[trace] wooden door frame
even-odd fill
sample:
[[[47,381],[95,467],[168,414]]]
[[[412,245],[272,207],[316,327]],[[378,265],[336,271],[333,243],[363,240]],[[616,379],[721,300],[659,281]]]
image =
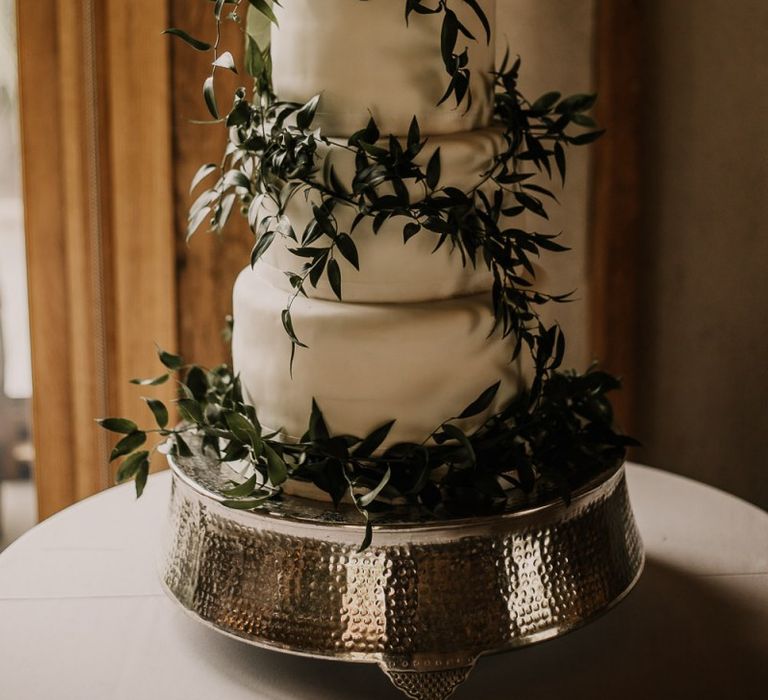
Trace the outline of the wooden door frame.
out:
[[[171,174],[170,64],[167,40],[159,34],[167,26],[168,6],[149,0],[40,0],[16,3],[17,17],[22,157],[32,353],[35,466],[40,518],[110,485],[114,476],[107,462],[112,440],[93,421],[105,415],[141,416],[140,388],[127,384],[127,378],[157,373],[152,340],[176,350],[176,289]],[[161,393],[170,398],[174,389],[167,386]]]
[[[607,129],[605,136],[598,141],[593,155],[590,248],[590,342],[593,354],[606,369],[620,376],[623,386],[613,397],[618,422],[626,432],[637,433],[640,337],[639,326],[641,295],[641,172],[643,96],[644,92],[642,47],[643,31],[643,3],[638,0],[597,0],[595,28],[595,75],[598,97],[596,112],[599,123]]]

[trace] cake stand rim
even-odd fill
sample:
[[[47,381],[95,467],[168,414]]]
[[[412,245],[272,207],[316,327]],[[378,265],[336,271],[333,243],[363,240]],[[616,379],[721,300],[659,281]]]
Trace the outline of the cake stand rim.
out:
[[[538,503],[525,507],[519,507],[488,515],[446,517],[441,519],[378,521],[374,517],[371,521],[374,531],[379,533],[422,532],[454,530],[465,531],[472,527],[483,528],[502,521],[526,520],[537,517],[552,516],[567,510],[572,511],[602,491],[612,489],[618,481],[626,478],[626,460],[622,460],[616,464],[600,472],[574,490],[567,504],[560,495],[554,495]],[[178,479],[183,485],[239,518],[246,518],[253,521],[266,520],[291,526],[326,528],[337,530],[343,529],[355,533],[364,533],[366,525],[361,522],[335,521],[272,511],[268,508],[269,500],[259,509],[249,511],[230,509],[223,505],[226,497],[207,488],[198,482],[179,465],[172,455],[167,455],[167,460],[174,479]],[[289,494],[282,494],[284,502],[298,501],[307,503],[309,499]],[[331,503],[324,512],[335,512]]]

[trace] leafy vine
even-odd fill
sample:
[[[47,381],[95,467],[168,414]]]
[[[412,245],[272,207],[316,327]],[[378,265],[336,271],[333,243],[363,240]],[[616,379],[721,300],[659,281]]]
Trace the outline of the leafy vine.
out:
[[[491,385],[457,415],[441,423],[420,443],[396,443],[380,451],[395,422],[384,423],[363,438],[331,434],[319,406],[314,401],[307,430],[298,443],[286,443],[278,434],[264,435],[254,407],[244,401],[239,378],[225,365],[209,370],[196,365],[186,365],[180,356],[157,350],[166,372],[154,378],[132,380],[143,386],[162,384],[175,375],[181,392],[176,404],[184,423],[169,428],[169,410],[159,399],[145,398],[157,427],[140,429],[135,422],[122,418],[100,419],[101,427],[123,436],[111,453],[111,461],[123,458],[117,473],[118,482],[133,479],[140,497],[148,478],[150,454],[164,445],[173,456],[184,460],[201,450],[217,463],[247,466],[226,494],[225,506],[253,510],[270,498],[279,498],[284,484],[290,478],[311,482],[328,494],[337,506],[346,495],[357,508],[368,528],[362,549],[370,544],[372,512],[388,508],[393,498],[421,507],[433,513],[471,515],[502,510],[512,490],[532,491],[537,480],[542,480],[567,499],[572,489],[594,475],[619,463],[632,441],[612,429],[612,410],[606,394],[619,386],[614,377],[594,369],[584,374],[554,372],[539,396],[536,411],[530,411],[530,396],[524,393],[469,434],[462,427],[462,421],[484,413],[495,399],[500,384]],[[145,446],[150,435],[157,435],[158,441],[151,449]]]
[[[619,462],[633,440],[614,431],[607,393],[619,385],[616,379],[593,368],[584,374],[560,371],[566,341],[558,325],[545,326],[538,315],[542,304],[567,301],[569,294],[549,294],[536,289],[533,261],[542,251],[563,252],[557,236],[516,227],[513,220],[527,211],[547,220],[546,200],[556,200],[554,193],[535,178],[556,175],[566,183],[566,147],[589,144],[602,134],[587,113],[596,97],[548,92],[531,103],[518,90],[520,60],[507,56],[494,74],[494,120],[504,143],[477,185],[468,192],[443,184],[440,148],[425,159],[427,141],[415,116],[406,136],[382,135],[374,119],[345,141],[328,139],[314,124],[319,95],[302,104],[280,101],[272,91],[268,25],[278,22],[269,0],[249,0],[247,68],[254,81],[254,95],[239,87],[227,115],[220,116],[213,89],[216,69],[238,72],[231,54],[219,50],[222,20],[239,22],[240,0],[214,0],[216,39],[211,45],[175,28],[167,30],[197,50],[212,53],[211,73],[203,83],[203,96],[211,117],[227,126],[230,140],[220,164],[205,163],[192,179],[191,192],[215,174],[217,180],[197,197],[189,211],[188,238],[207,221],[211,230],[221,233],[237,203],[255,238],[250,261],[254,266],[276,240],[283,239],[292,254],[303,261],[300,273],[286,272],[293,290],[282,312],[282,324],[291,341],[291,367],[297,347],[306,347],[293,327],[291,304],[325,278],[336,297],[344,299],[340,257],[359,270],[360,260],[353,233],[362,220],[369,220],[376,235],[390,218],[404,217],[403,243],[415,236],[432,236],[435,251],[446,244],[458,252],[463,266],[485,265],[493,275],[492,299],[496,326],[511,341],[513,359],[526,347],[536,368],[531,386],[475,431],[466,433],[460,420],[485,412],[494,400],[500,384],[487,388],[475,401],[418,443],[400,443],[380,450],[395,421],[382,425],[364,438],[330,434],[319,406],[313,402],[308,430],[298,443],[285,443],[278,434],[263,435],[255,409],[244,401],[239,381],[225,365],[208,371],[161,350],[158,354],[167,371],[155,378],[132,380],[146,386],[162,383],[179,373],[181,427],[169,428],[169,409],[156,399],[146,399],[158,427],[146,431],[124,418],[101,419],[102,427],[124,435],[112,452],[112,459],[124,458],[118,470],[118,480],[135,479],[139,495],[147,479],[150,453],[165,441],[180,459],[193,454],[186,438],[193,434],[204,450],[223,463],[247,462],[249,470],[228,494],[231,507],[254,508],[268,498],[278,497],[287,478],[313,482],[338,504],[347,493],[368,525],[365,546],[370,540],[370,513],[396,498],[430,509],[476,513],[504,507],[510,488],[529,492],[540,478],[567,496],[574,484]],[[405,16],[442,13],[440,47],[449,82],[440,104],[453,95],[458,105],[472,106],[468,51],[456,52],[459,34],[476,41],[446,0],[405,0]],[[295,231],[286,213],[289,202],[300,194],[312,203],[312,217],[302,231]],[[355,168],[351,181],[343,183],[333,167],[332,153],[351,153]],[[474,11],[490,41],[490,24],[477,0],[460,0]],[[350,230],[341,230],[337,214],[343,207],[355,213]],[[150,432],[162,439],[151,451],[145,445]]]
[[[509,65],[509,54],[495,75],[495,122],[504,128],[505,149],[497,157],[482,183],[492,182],[497,188],[491,195],[480,184],[468,192],[439,185],[441,172],[439,148],[424,169],[415,163],[426,142],[414,117],[405,145],[393,135],[383,139],[374,120],[343,144],[326,138],[312,125],[319,99],[317,95],[304,105],[279,101],[272,95],[267,47],[253,45],[248,57],[255,56],[256,99],[250,101],[241,87],[224,122],[230,129],[230,142],[221,165],[202,165],[192,182],[192,190],[213,173],[220,173],[214,186],[202,192],[190,208],[188,232],[189,237],[207,220],[212,230],[222,231],[238,197],[255,239],[251,260],[253,266],[279,235],[291,240],[291,252],[306,260],[302,273],[288,275],[294,290],[282,314],[283,325],[292,342],[292,365],[296,347],[307,347],[298,337],[291,316],[291,306],[299,294],[306,294],[305,284],[316,286],[324,274],[337,297],[342,299],[342,278],[337,253],[359,268],[359,256],[351,234],[362,219],[372,217],[374,233],[390,218],[403,217],[410,220],[403,228],[404,242],[422,231],[435,235],[435,250],[448,242],[460,251],[462,264],[475,266],[481,260],[494,273],[493,303],[496,319],[504,334],[515,337],[514,358],[525,343],[534,352],[540,324],[537,307],[551,301],[567,301],[569,294],[548,294],[534,288],[535,271],[531,261],[542,249],[557,252],[565,250],[552,236],[512,226],[510,220],[526,211],[548,218],[542,197],[556,199],[551,190],[530,180],[537,173],[519,169],[526,161],[551,177],[553,161],[564,183],[566,170],[565,146],[589,144],[603,132],[593,131],[576,135],[565,133],[568,126],[591,127],[595,124],[585,113],[594,103],[594,95],[575,95],[561,100],[561,94],[550,91],[530,105],[517,88],[520,59]],[[406,0],[406,22],[411,14],[444,13],[440,45],[447,68],[453,54],[459,32],[475,40],[444,0],[431,7],[420,0]],[[340,181],[333,169],[317,173],[317,154],[320,144],[331,150],[345,149],[355,154],[356,172],[350,188]],[[320,200],[313,208],[313,219],[298,236],[284,212],[289,201],[300,191],[314,193]],[[170,30],[199,50],[212,49],[216,58],[222,2],[217,2],[214,12],[217,25],[217,43],[210,47],[176,29]],[[339,207],[353,207],[357,212],[351,231],[339,231],[334,211]],[[266,0],[248,0],[257,14],[269,24],[278,21]],[[490,23],[476,0],[461,0],[476,12],[490,40]],[[413,203],[407,190],[409,181],[424,185],[424,197]],[[218,117],[211,91],[212,75],[204,83],[204,95],[212,115]],[[259,216],[267,199],[275,214]],[[379,194],[384,183],[394,189],[392,194]],[[467,91],[459,87],[456,100],[460,103]],[[318,245],[324,237],[331,242]]]

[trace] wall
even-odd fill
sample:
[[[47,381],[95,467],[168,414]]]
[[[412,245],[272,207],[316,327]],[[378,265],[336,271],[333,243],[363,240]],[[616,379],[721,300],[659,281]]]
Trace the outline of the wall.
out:
[[[645,380],[640,398],[641,437],[647,446],[640,456],[646,462],[703,480],[768,508],[768,480],[764,476],[768,440],[768,137],[765,126],[768,109],[768,3],[762,0],[676,2],[654,0],[647,5],[647,103],[643,201],[645,210],[644,269],[646,303],[642,306],[642,356]]]
[[[497,0],[497,53],[500,60],[508,43],[511,56],[521,55],[521,91],[532,101],[547,91],[556,90],[565,95],[593,90],[593,60],[594,2],[590,0]],[[569,151],[566,189],[561,194],[558,179],[551,183],[563,206],[550,206],[550,222],[532,216],[526,223],[531,229],[549,233],[563,232],[561,242],[573,249],[569,252],[549,256],[543,259],[539,280],[543,291],[558,293],[576,290],[573,303],[544,307],[547,320],[557,320],[565,330],[568,351],[565,365],[584,371],[592,359],[588,341],[588,290],[587,268],[590,149],[574,148]]]

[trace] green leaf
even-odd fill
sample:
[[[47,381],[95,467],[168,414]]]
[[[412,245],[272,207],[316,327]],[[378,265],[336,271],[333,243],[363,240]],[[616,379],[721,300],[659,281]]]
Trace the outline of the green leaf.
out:
[[[492,35],[490,23],[486,14],[482,8],[476,0],[462,0],[472,8],[482,24],[486,34],[486,39],[487,43],[490,43]]]
[[[421,225],[412,221],[411,223],[406,224],[403,230],[403,242],[406,243],[415,235],[421,231]]]
[[[545,112],[555,105],[561,96],[561,93],[554,91],[550,92],[547,92],[536,100],[531,107],[531,110],[535,112]]]
[[[219,168],[215,163],[208,163],[203,165],[198,169],[191,182],[189,190],[190,194],[194,191],[198,184],[199,184],[209,175]]]
[[[154,386],[163,384],[170,378],[170,374],[166,373],[153,378],[135,378],[130,380],[130,383],[137,385],[144,386]]]
[[[528,184],[523,184],[522,188],[532,191],[536,192],[551,199],[556,202],[558,201],[556,196],[548,189],[534,183],[530,183]]]
[[[103,419],[98,419],[97,422],[100,426],[109,431],[124,434],[129,434],[138,430],[136,423],[130,420],[122,418],[105,418]]]
[[[447,438],[458,441],[464,448],[467,454],[469,461],[474,464],[476,461],[476,456],[470,441],[464,432],[457,427],[449,423],[442,425],[442,429]]]
[[[225,190],[231,187],[241,187],[250,191],[251,187],[251,183],[248,177],[241,171],[237,169],[232,169],[227,171],[222,179],[222,186]]]
[[[357,553],[361,553],[370,547],[372,542],[373,534],[373,529],[372,524],[368,518],[366,513],[365,533],[363,540],[360,546],[357,551]]]
[[[572,137],[568,137],[569,142],[574,145],[585,145],[593,142],[602,136],[605,132],[605,129],[585,133]]]
[[[309,128],[314,118],[320,98],[319,94],[311,98],[296,114],[296,122],[299,129],[305,130]]]
[[[341,272],[338,263],[335,259],[330,259],[327,264],[327,272],[330,285],[334,293],[340,301],[342,299],[341,278]]]
[[[281,321],[286,332],[295,346],[306,348],[307,346],[298,340],[298,339],[293,328],[292,319],[290,309],[285,308],[281,313]]]
[[[513,194],[520,204],[530,211],[544,218],[549,218],[540,200],[521,191],[517,191]]]
[[[232,55],[229,51],[225,51],[214,61],[212,62],[212,66],[213,66],[225,69],[237,74],[237,69]]]
[[[142,496],[148,477],[150,464],[148,459],[144,459],[140,464],[135,476],[135,488],[137,499]]]
[[[328,439],[330,436],[324,417],[315,399],[313,397],[309,426],[309,434],[311,441]]]
[[[134,477],[144,461],[148,459],[149,451],[144,450],[130,455],[122,462],[117,472],[116,479],[119,484]]]
[[[420,144],[421,138],[421,134],[419,125],[416,116],[414,115],[410,124],[407,141],[408,148],[413,153],[416,151]]]
[[[277,486],[285,482],[288,477],[288,470],[287,466],[282,458],[268,443],[264,443],[264,450],[267,460],[267,469],[269,481],[273,486]]]
[[[259,483],[258,474],[254,473],[250,478],[234,487],[222,491],[223,495],[233,498],[239,498],[251,495]]]
[[[462,419],[477,415],[489,408],[495,397],[500,386],[500,381],[494,384],[481,393],[481,395],[462,411],[462,412],[457,418]]]
[[[589,128],[595,128],[597,125],[596,121],[593,118],[583,114],[574,114],[571,118],[572,122],[577,125]]]
[[[212,46],[191,36],[186,32],[177,28],[168,28],[161,33],[165,34],[169,34],[177,37],[181,39],[190,46],[198,51],[204,52],[210,50]]]
[[[597,96],[596,94],[576,94],[563,99],[558,105],[556,109],[557,113],[564,114],[582,112],[591,108],[595,103]]]
[[[377,428],[368,435],[353,451],[352,456],[358,458],[363,458],[371,456],[381,445],[388,436],[395,422],[393,420]]]
[[[151,398],[143,398],[149,407],[153,414],[159,428],[164,428],[168,425],[169,416],[168,411],[162,401]]]
[[[564,148],[558,140],[554,146],[554,155],[557,168],[561,178],[561,182],[564,186],[566,177],[566,160]]]
[[[116,444],[111,453],[109,461],[111,462],[122,456],[132,452],[146,442],[146,433],[137,430],[127,435]]]
[[[277,26],[278,22],[277,19],[269,3],[265,0],[248,0],[250,4],[259,12],[269,19],[273,23]]]
[[[336,436],[326,439],[319,439],[314,441],[313,446],[316,450],[327,456],[335,458],[340,461],[346,461],[349,457],[349,444],[347,438],[340,436]]]
[[[320,280],[323,272],[325,269],[328,258],[328,249],[315,257],[311,265],[309,276],[309,280],[312,286],[316,287]]]
[[[342,195],[346,195],[347,191],[344,185],[341,181],[333,165],[331,165],[328,170],[328,178],[332,191]]]
[[[220,503],[226,507],[239,510],[253,510],[258,508],[263,505],[263,503],[271,497],[271,494],[266,494],[258,498],[239,500],[224,500]]]
[[[177,434],[174,436],[176,445],[176,449],[179,456],[188,458],[193,456],[193,452],[188,445],[181,435]]]
[[[193,398],[199,401],[205,400],[209,386],[207,374],[201,367],[194,365],[188,371],[184,381],[185,386],[188,388]]]
[[[237,195],[233,192],[231,192],[222,198],[218,207],[217,206],[214,213],[213,222],[214,230],[221,232],[229,217]]]
[[[260,450],[262,441],[260,431],[249,419],[241,414],[234,411],[229,411],[224,414],[224,418],[227,426],[237,440],[244,444],[253,446],[258,451]]]
[[[230,441],[227,445],[221,458],[221,462],[228,462],[244,460],[249,458],[250,454],[248,447],[239,443],[232,441]]]
[[[254,246],[251,253],[251,266],[253,267],[256,263],[266,252],[272,243],[275,237],[275,231],[266,231],[258,240]]]
[[[213,76],[208,76],[204,82],[203,89],[203,94],[205,102],[209,112],[213,117],[215,119],[220,119],[215,97],[214,86],[214,80]]]
[[[236,103],[226,118],[226,127],[239,126],[248,124],[251,118],[251,112],[247,102],[243,100]]]
[[[374,501],[389,482],[391,475],[391,470],[388,466],[381,480],[376,487],[364,495],[357,498],[358,504],[362,507],[366,507]]]
[[[359,260],[357,248],[351,237],[345,233],[340,233],[336,240],[336,244],[342,256],[352,264],[355,269],[359,270]]]
[[[456,16],[454,12],[446,8],[441,31],[441,51],[444,63],[449,73],[452,73],[453,53],[458,37],[459,24]]]
[[[188,241],[204,221],[209,218],[211,210],[210,206],[204,206],[196,212],[194,216],[189,219],[186,234],[186,240]]]
[[[170,353],[159,348],[157,348],[158,357],[164,366],[170,370],[178,370],[182,368],[184,363],[181,356]]]
[[[177,404],[181,417],[187,422],[199,425],[205,423],[205,421],[202,409],[199,403],[193,399],[178,399]]]
[[[440,148],[438,147],[430,158],[427,166],[426,175],[426,181],[429,188],[434,190],[438,186],[441,174],[441,163]]]
[[[263,49],[257,40],[252,37],[250,33],[247,33],[245,39],[245,65],[246,71],[254,80],[256,93],[260,95],[261,89],[260,80],[270,81],[271,77],[271,58],[269,48],[269,42]],[[249,11],[249,26],[251,13]]]

